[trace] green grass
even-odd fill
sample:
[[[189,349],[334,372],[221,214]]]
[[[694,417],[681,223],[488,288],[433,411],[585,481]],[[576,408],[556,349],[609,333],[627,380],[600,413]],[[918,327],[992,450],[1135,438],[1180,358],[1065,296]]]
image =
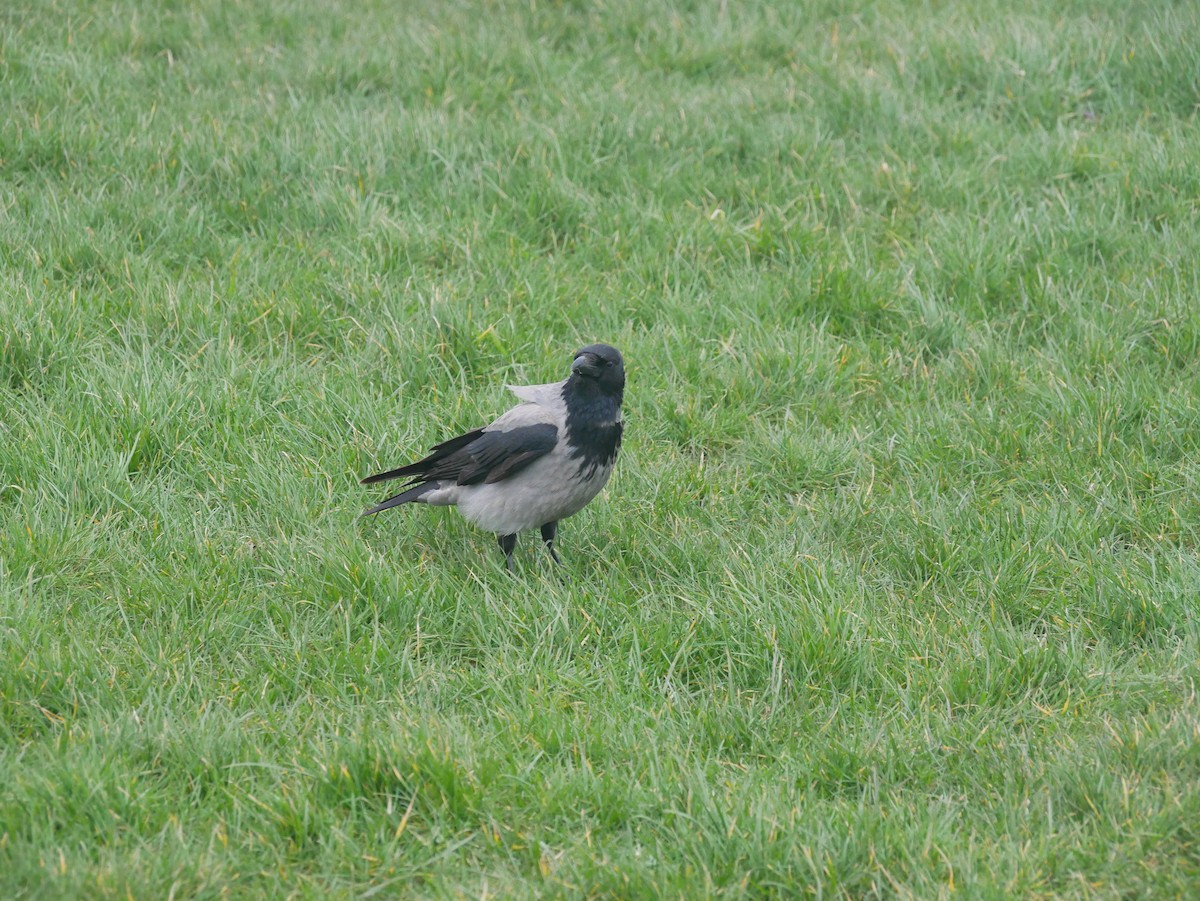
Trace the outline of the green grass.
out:
[[[0,595],[0,894],[4,897],[555,897],[1191,897],[1200,888],[1200,10],[1190,2],[950,2],[634,2],[274,3],[25,0],[0,11]],[[502,383],[561,379],[575,347],[599,339],[620,346],[629,364],[626,447],[610,489],[559,532],[571,579],[562,582],[527,536],[510,577],[492,539],[445,511],[406,509],[365,521],[359,479],[507,408]]]

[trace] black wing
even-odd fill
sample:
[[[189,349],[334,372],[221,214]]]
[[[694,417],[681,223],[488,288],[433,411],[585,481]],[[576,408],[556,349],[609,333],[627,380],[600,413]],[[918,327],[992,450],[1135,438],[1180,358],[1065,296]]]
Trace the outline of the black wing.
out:
[[[427,457],[415,463],[362,479],[363,485],[399,478],[409,478],[411,484],[420,482],[451,481],[461,485],[497,482],[516,474],[553,449],[558,439],[558,427],[549,422],[506,430],[489,431],[478,429],[435,446]]]
[[[414,481],[421,481],[428,477],[424,475],[429,468],[451,457],[458,451],[484,435],[484,429],[480,428],[434,446],[429,455],[415,463],[384,472],[369,476],[361,480],[360,484],[371,484],[399,478],[408,478]]]

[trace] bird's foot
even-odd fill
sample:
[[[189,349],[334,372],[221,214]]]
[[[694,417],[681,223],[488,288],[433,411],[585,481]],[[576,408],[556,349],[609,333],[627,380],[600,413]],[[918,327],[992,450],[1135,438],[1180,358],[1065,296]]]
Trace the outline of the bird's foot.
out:
[[[515,534],[502,535],[498,536],[498,543],[506,558],[506,570],[512,572],[514,568],[513,563],[513,553],[516,545],[517,535]]]

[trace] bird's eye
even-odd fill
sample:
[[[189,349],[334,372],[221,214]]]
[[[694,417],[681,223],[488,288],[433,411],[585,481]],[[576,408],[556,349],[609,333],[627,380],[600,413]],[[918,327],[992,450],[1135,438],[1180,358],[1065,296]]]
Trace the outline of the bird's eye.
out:
[[[612,367],[615,363],[611,360],[607,360],[606,362],[605,360],[605,366],[608,367]]]

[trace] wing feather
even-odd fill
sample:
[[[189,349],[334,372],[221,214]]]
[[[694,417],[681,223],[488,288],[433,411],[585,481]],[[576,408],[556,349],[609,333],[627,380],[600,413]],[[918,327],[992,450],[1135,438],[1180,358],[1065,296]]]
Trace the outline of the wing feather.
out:
[[[497,482],[516,474],[541,457],[550,452],[557,443],[559,430],[553,423],[543,422],[506,429],[479,429],[437,445],[428,456],[417,462],[363,479],[364,485],[397,478],[409,478],[409,484],[446,481],[462,485]]]
[[[372,484],[393,479],[408,478],[407,486],[444,482],[466,485],[498,482],[513,476],[553,449],[558,440],[563,420],[561,414],[553,405],[560,395],[561,385],[533,386],[516,393],[525,401],[503,414],[488,426],[470,431],[434,446],[426,457],[413,463],[364,478],[362,484]],[[409,494],[412,499],[419,499],[419,495]],[[526,398],[524,391],[533,392]]]

